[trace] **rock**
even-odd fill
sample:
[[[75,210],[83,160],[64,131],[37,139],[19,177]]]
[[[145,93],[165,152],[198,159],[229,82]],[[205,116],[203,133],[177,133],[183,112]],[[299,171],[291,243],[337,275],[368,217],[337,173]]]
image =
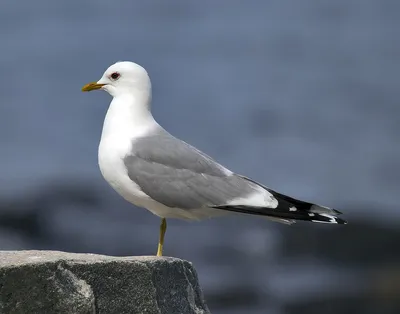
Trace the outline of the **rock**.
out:
[[[87,314],[97,313],[112,314],[134,313],[143,314],[205,314],[210,313],[204,301],[198,281],[196,272],[191,263],[179,259],[167,257],[160,258],[154,257],[114,257],[91,254],[79,254],[54,251],[1,251],[0,256],[0,314],[16,313]]]

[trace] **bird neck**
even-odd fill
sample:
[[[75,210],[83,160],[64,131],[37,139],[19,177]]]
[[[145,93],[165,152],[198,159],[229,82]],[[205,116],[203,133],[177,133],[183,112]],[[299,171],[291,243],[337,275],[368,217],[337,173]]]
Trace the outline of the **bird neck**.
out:
[[[102,138],[109,137],[119,137],[119,138],[140,136],[141,133],[145,133],[150,128],[157,124],[154,119],[150,110],[151,96],[141,95],[133,95],[127,94],[125,95],[121,95],[114,97],[108,109],[103,125]]]

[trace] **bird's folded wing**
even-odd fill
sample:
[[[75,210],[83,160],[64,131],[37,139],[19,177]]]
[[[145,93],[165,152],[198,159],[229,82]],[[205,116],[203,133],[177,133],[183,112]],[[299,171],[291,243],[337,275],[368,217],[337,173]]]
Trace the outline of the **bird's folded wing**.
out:
[[[185,209],[195,209],[210,206],[232,204],[237,200],[246,204],[253,198],[255,206],[276,207],[276,201],[269,192],[254,183],[234,174],[204,154],[188,144],[177,139],[167,133],[162,132],[154,135],[135,140],[131,153],[124,158],[125,164],[129,178],[133,181],[148,195],[153,199],[169,207]]]

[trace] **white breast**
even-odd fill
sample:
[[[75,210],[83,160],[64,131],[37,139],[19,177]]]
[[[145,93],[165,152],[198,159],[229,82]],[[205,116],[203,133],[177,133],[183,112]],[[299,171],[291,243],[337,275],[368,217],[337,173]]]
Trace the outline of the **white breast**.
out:
[[[128,201],[138,206],[145,206],[145,202],[148,197],[146,194],[141,191],[140,187],[129,178],[127,172],[123,159],[130,146],[130,142],[118,140],[114,138],[110,137],[108,138],[102,138],[99,146],[98,159],[100,170],[105,180],[123,197]]]
[[[145,207],[146,202],[149,198],[146,194],[141,191],[140,187],[129,178],[124,162],[124,157],[128,155],[131,150],[133,140],[137,137],[141,136],[153,128],[156,123],[151,114],[147,109],[137,105],[134,98],[127,96],[114,98],[109,107],[104,121],[101,139],[98,152],[98,159],[100,170],[104,178],[120,195],[130,202],[138,206]]]

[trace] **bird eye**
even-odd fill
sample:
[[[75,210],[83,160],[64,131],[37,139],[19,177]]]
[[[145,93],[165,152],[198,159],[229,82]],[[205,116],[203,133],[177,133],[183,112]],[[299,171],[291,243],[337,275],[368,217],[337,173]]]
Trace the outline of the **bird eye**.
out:
[[[114,80],[117,80],[120,76],[121,75],[117,72],[115,72],[111,74],[111,78]]]

